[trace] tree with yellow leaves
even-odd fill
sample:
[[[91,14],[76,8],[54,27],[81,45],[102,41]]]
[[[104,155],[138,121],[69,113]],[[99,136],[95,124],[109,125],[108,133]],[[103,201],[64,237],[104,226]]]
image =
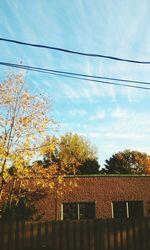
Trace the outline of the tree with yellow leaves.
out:
[[[10,177],[7,170],[13,166],[14,168],[14,173],[13,177],[28,176],[28,167],[31,163],[32,158],[39,149],[41,145],[41,141],[45,135],[45,131],[49,125],[53,125],[54,121],[50,119],[48,114],[51,109],[51,105],[46,97],[41,95],[40,96],[32,95],[26,90],[24,77],[21,75],[12,75],[14,74],[8,76],[8,78],[4,82],[0,83],[0,178],[0,197],[1,199],[4,184],[6,179]]]
[[[49,117],[49,113],[51,110],[51,104],[45,96],[41,95],[39,96],[31,94],[25,87],[24,77],[21,75],[10,75],[4,82],[0,83],[0,205],[4,204],[2,214],[6,214],[7,219],[9,213],[14,211],[16,206],[20,204],[28,207],[27,201],[30,194],[36,192],[39,188],[48,191],[52,190],[56,195],[56,203],[57,205],[57,200],[63,193],[63,191],[66,186],[64,179],[66,175],[58,166],[57,162],[55,162],[47,169],[40,166],[37,162],[33,164],[33,159],[35,162],[36,155],[43,154],[43,152],[47,151],[51,154],[55,151],[57,144],[55,140],[54,140],[49,144],[46,139],[46,131],[54,125],[57,124]],[[72,186],[71,181],[67,188],[71,190]],[[3,204],[4,198],[7,198]],[[8,186],[4,184],[8,182]]]
[[[65,174],[75,175],[76,174],[98,174],[100,166],[97,159],[97,154],[96,150],[90,143],[86,138],[80,135],[71,133],[66,133],[59,138],[53,137],[48,137],[44,143],[47,146],[42,148],[41,155],[43,155],[43,160],[39,161],[39,162],[44,168],[49,167],[51,168],[51,165],[55,164],[57,165],[57,169],[60,173]]]

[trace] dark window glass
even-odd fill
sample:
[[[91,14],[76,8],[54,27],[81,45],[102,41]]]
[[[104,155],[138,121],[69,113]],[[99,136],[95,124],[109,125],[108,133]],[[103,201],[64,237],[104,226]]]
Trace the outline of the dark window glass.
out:
[[[78,219],[94,219],[95,217],[95,203],[93,202],[91,203],[79,203],[79,216],[80,218]]]
[[[86,202],[82,203],[64,203],[63,206],[63,220],[67,220],[68,219],[72,220],[87,219],[94,219],[95,217],[95,203],[93,202]]]
[[[64,204],[63,205],[63,218],[64,220],[69,219],[74,220],[78,219],[78,204],[76,203],[66,203]]]
[[[114,218],[134,218],[143,217],[144,215],[143,201],[115,201],[117,202],[113,202],[113,214]]]
[[[144,216],[143,201],[128,201],[129,217],[132,218],[142,217]]]
[[[114,218],[127,218],[127,213],[126,202],[118,201],[117,202],[113,202],[113,214]]]

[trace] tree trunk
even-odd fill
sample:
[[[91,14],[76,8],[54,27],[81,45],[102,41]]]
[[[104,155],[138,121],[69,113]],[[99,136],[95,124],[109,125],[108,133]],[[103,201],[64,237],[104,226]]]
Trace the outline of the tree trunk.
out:
[[[6,161],[7,161],[5,157],[2,167],[1,176],[0,192],[0,202],[2,198],[3,188],[5,180],[4,179],[4,172]]]

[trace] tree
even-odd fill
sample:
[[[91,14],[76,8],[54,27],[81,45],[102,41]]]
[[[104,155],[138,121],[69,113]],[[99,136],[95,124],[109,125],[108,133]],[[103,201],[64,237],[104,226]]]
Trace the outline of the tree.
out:
[[[8,174],[8,169],[12,166],[14,167],[13,176],[14,183],[16,179],[20,176],[28,176],[29,165],[31,164],[31,160],[40,147],[41,141],[48,126],[54,124],[53,120],[49,118],[48,114],[51,109],[51,104],[47,98],[43,95],[38,96],[30,94],[25,88],[25,83],[23,75],[15,75],[11,74],[4,82],[0,83],[0,175],[1,179],[0,186],[0,197],[1,199],[4,184],[7,178],[11,178],[12,176]]]
[[[150,166],[150,156],[145,153],[142,153],[138,151],[125,150],[121,152],[119,152],[113,155],[107,160],[106,159],[105,169],[103,169],[103,173],[114,174],[145,174],[149,172]]]
[[[20,216],[20,212],[23,207],[26,208],[26,212],[25,216],[31,216],[33,210],[28,207],[31,194],[35,196],[39,189],[47,190],[49,192],[52,190],[56,195],[56,205],[57,203],[57,198],[62,195],[64,188],[71,190],[72,186],[71,180],[66,188],[66,185],[64,179],[66,173],[59,168],[57,162],[53,161],[50,168],[43,168],[37,162],[33,165],[33,159],[41,153],[47,151],[48,151],[50,155],[54,155],[57,145],[56,141],[54,139],[49,145],[48,143],[43,145],[42,143],[47,134],[46,131],[54,125],[57,124],[49,116],[51,109],[51,104],[48,98],[42,95],[32,95],[29,91],[25,89],[25,83],[23,75],[10,75],[4,82],[0,83],[0,206],[3,202],[2,213],[6,218],[8,214],[15,217]]]
[[[99,173],[99,167],[100,167],[97,160],[96,151],[84,137],[80,136],[77,134],[68,133],[64,135],[63,135],[58,139],[54,137],[50,138],[50,136],[44,143],[46,146],[45,151],[41,152],[43,153],[43,160],[39,163],[44,167],[50,167],[53,163],[57,164],[57,167],[61,173],[74,174],[94,174]],[[55,148],[49,152],[47,145],[55,145]]]
[[[97,160],[98,159],[87,159],[79,168],[79,174],[83,175],[87,175],[98,174],[100,173],[100,169],[99,171],[100,166]]]
[[[16,201],[14,198],[11,204],[9,204],[9,201],[6,201],[6,202],[2,204],[2,211],[1,216],[6,222],[6,220],[9,221],[13,219],[18,220],[24,220],[31,219],[33,215],[35,215],[37,212],[33,203],[31,207],[30,200],[29,201],[28,197],[25,196],[23,197],[19,197],[19,201],[18,199],[16,203]]]

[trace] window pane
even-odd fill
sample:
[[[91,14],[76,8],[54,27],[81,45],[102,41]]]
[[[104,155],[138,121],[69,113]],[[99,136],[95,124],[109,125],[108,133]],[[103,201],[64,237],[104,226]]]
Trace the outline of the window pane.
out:
[[[78,204],[76,203],[64,203],[63,206],[63,220],[69,219],[74,220],[78,219]]]
[[[113,214],[114,218],[127,218],[127,211],[126,202],[120,201],[115,201],[117,202],[113,202]]]
[[[94,202],[90,202],[88,203],[79,203],[79,213],[80,213],[79,217],[81,217],[78,219],[94,219],[95,217],[95,204]]]
[[[63,206],[63,220],[72,219],[70,220],[85,219],[94,219],[95,217],[95,203],[93,202],[82,202],[80,203],[64,203]]]
[[[144,216],[143,201],[129,201],[128,203],[129,213],[129,217],[132,218],[142,217]]]

